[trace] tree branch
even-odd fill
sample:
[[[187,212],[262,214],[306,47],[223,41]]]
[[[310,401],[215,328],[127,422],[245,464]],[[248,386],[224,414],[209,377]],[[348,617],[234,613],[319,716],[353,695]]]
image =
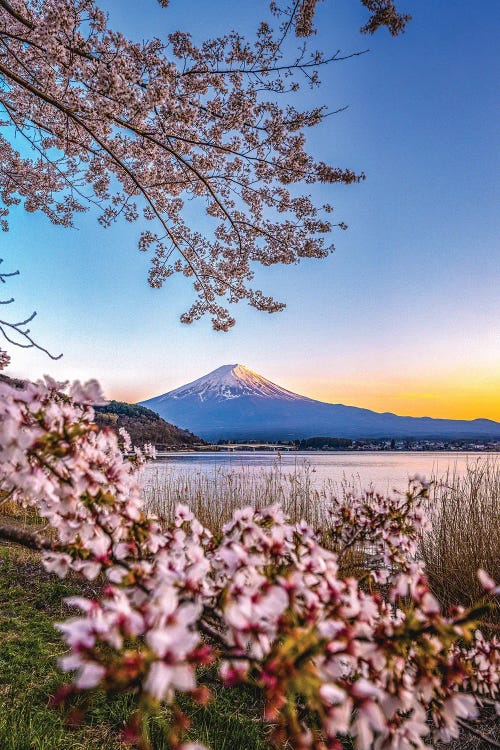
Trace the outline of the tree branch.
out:
[[[17,527],[0,524],[0,539],[19,544],[29,549],[35,550],[52,549],[53,545],[51,541],[37,532],[33,532]]]
[[[367,49],[352,53],[340,57],[340,50],[330,57],[318,61],[314,60],[304,63],[298,62],[280,65],[281,66],[273,65],[257,69],[247,68],[229,68],[222,70],[216,70],[192,68],[179,74],[181,76],[198,75],[202,74],[211,76],[240,74],[247,75],[253,74],[254,75],[279,72],[287,70],[304,70],[310,68],[314,68],[334,62],[339,61],[344,61],[349,59],[367,54],[370,49]]]

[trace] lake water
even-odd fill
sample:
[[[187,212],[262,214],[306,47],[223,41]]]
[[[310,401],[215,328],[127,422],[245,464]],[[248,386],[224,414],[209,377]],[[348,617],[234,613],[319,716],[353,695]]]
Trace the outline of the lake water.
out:
[[[209,478],[220,473],[244,471],[259,474],[277,466],[284,475],[307,469],[312,482],[319,487],[326,482],[340,483],[346,480],[366,489],[371,485],[377,490],[383,492],[394,489],[405,491],[409,478],[418,475],[428,478],[443,478],[448,472],[462,475],[468,466],[473,466],[486,460],[497,463],[500,459],[500,453],[414,452],[283,452],[278,456],[272,452],[259,451],[249,452],[238,451],[231,453],[227,452],[173,453],[148,465],[148,475],[151,471],[159,477],[167,475],[171,478],[204,474]]]

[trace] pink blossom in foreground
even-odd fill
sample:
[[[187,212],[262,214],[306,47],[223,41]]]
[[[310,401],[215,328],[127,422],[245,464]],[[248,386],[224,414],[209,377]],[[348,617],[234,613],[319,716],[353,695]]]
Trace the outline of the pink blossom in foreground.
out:
[[[497,585],[493,579],[489,576],[487,572],[482,569],[479,569],[477,574],[479,580],[485,591],[491,594],[500,594],[500,585]]]
[[[172,523],[164,525],[144,511],[136,465],[123,457],[117,437],[110,431],[96,431],[91,403],[98,392],[94,384],[70,387],[77,404],[67,393],[68,386],[49,379],[17,389],[0,383],[0,452],[2,487],[49,522],[55,534],[53,548],[43,553],[45,567],[63,577],[72,571],[91,579],[101,576],[103,593],[95,600],[72,596],[67,603],[81,612],[58,625],[69,650],[60,667],[73,674],[74,689],[130,693],[135,708],[143,712],[154,712],[162,701],[175,705],[178,693],[189,693],[195,700],[207,701],[208,689],[198,682],[197,668],[216,661],[222,681],[230,687],[250,679],[262,692],[265,718],[272,727],[272,740],[277,748],[287,741],[294,750],[338,748],[340,739],[349,734],[359,750],[410,750],[423,747],[428,736],[448,740],[458,735],[461,721],[473,721],[485,701],[500,703],[500,643],[477,630],[477,614],[459,608],[445,614],[429,589],[423,568],[416,558],[416,543],[425,523],[426,486],[415,482],[406,494],[383,497],[372,492],[343,498],[330,508],[332,523],[328,538],[320,537],[306,522],[290,523],[279,506],[239,509],[215,540],[185,505],[179,505]],[[345,555],[353,548],[365,559],[364,587],[360,580],[340,574]],[[124,732],[129,741],[146,748],[133,716]],[[487,594],[495,595],[498,587],[484,571],[478,573]],[[180,747],[182,730],[175,720],[169,731],[173,747]]]

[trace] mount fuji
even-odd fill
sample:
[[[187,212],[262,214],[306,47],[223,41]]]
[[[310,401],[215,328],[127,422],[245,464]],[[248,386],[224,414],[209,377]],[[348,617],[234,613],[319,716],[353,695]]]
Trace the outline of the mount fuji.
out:
[[[398,416],[392,413],[380,413],[361,408],[318,401],[286,390],[240,364],[225,365],[190,383],[158,396],[139,402],[170,422],[181,426],[210,441],[225,439],[236,440],[281,440],[300,439],[315,436],[358,438],[383,437],[500,439],[500,423],[485,419],[477,419],[469,421]]]

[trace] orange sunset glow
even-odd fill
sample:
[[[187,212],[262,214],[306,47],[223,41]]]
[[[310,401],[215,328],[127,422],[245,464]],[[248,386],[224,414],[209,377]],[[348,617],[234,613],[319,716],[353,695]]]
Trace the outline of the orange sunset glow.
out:
[[[330,402],[334,399],[345,404],[360,406],[380,412],[389,411],[400,415],[417,416],[427,416],[437,418],[462,419],[488,418],[496,421],[500,420],[500,378],[491,381],[477,384],[464,382],[458,379],[454,382],[445,383],[432,381],[422,382],[402,383],[369,383],[362,387],[357,387],[351,384],[341,383],[336,384],[331,388],[309,389],[308,394],[317,399]]]

